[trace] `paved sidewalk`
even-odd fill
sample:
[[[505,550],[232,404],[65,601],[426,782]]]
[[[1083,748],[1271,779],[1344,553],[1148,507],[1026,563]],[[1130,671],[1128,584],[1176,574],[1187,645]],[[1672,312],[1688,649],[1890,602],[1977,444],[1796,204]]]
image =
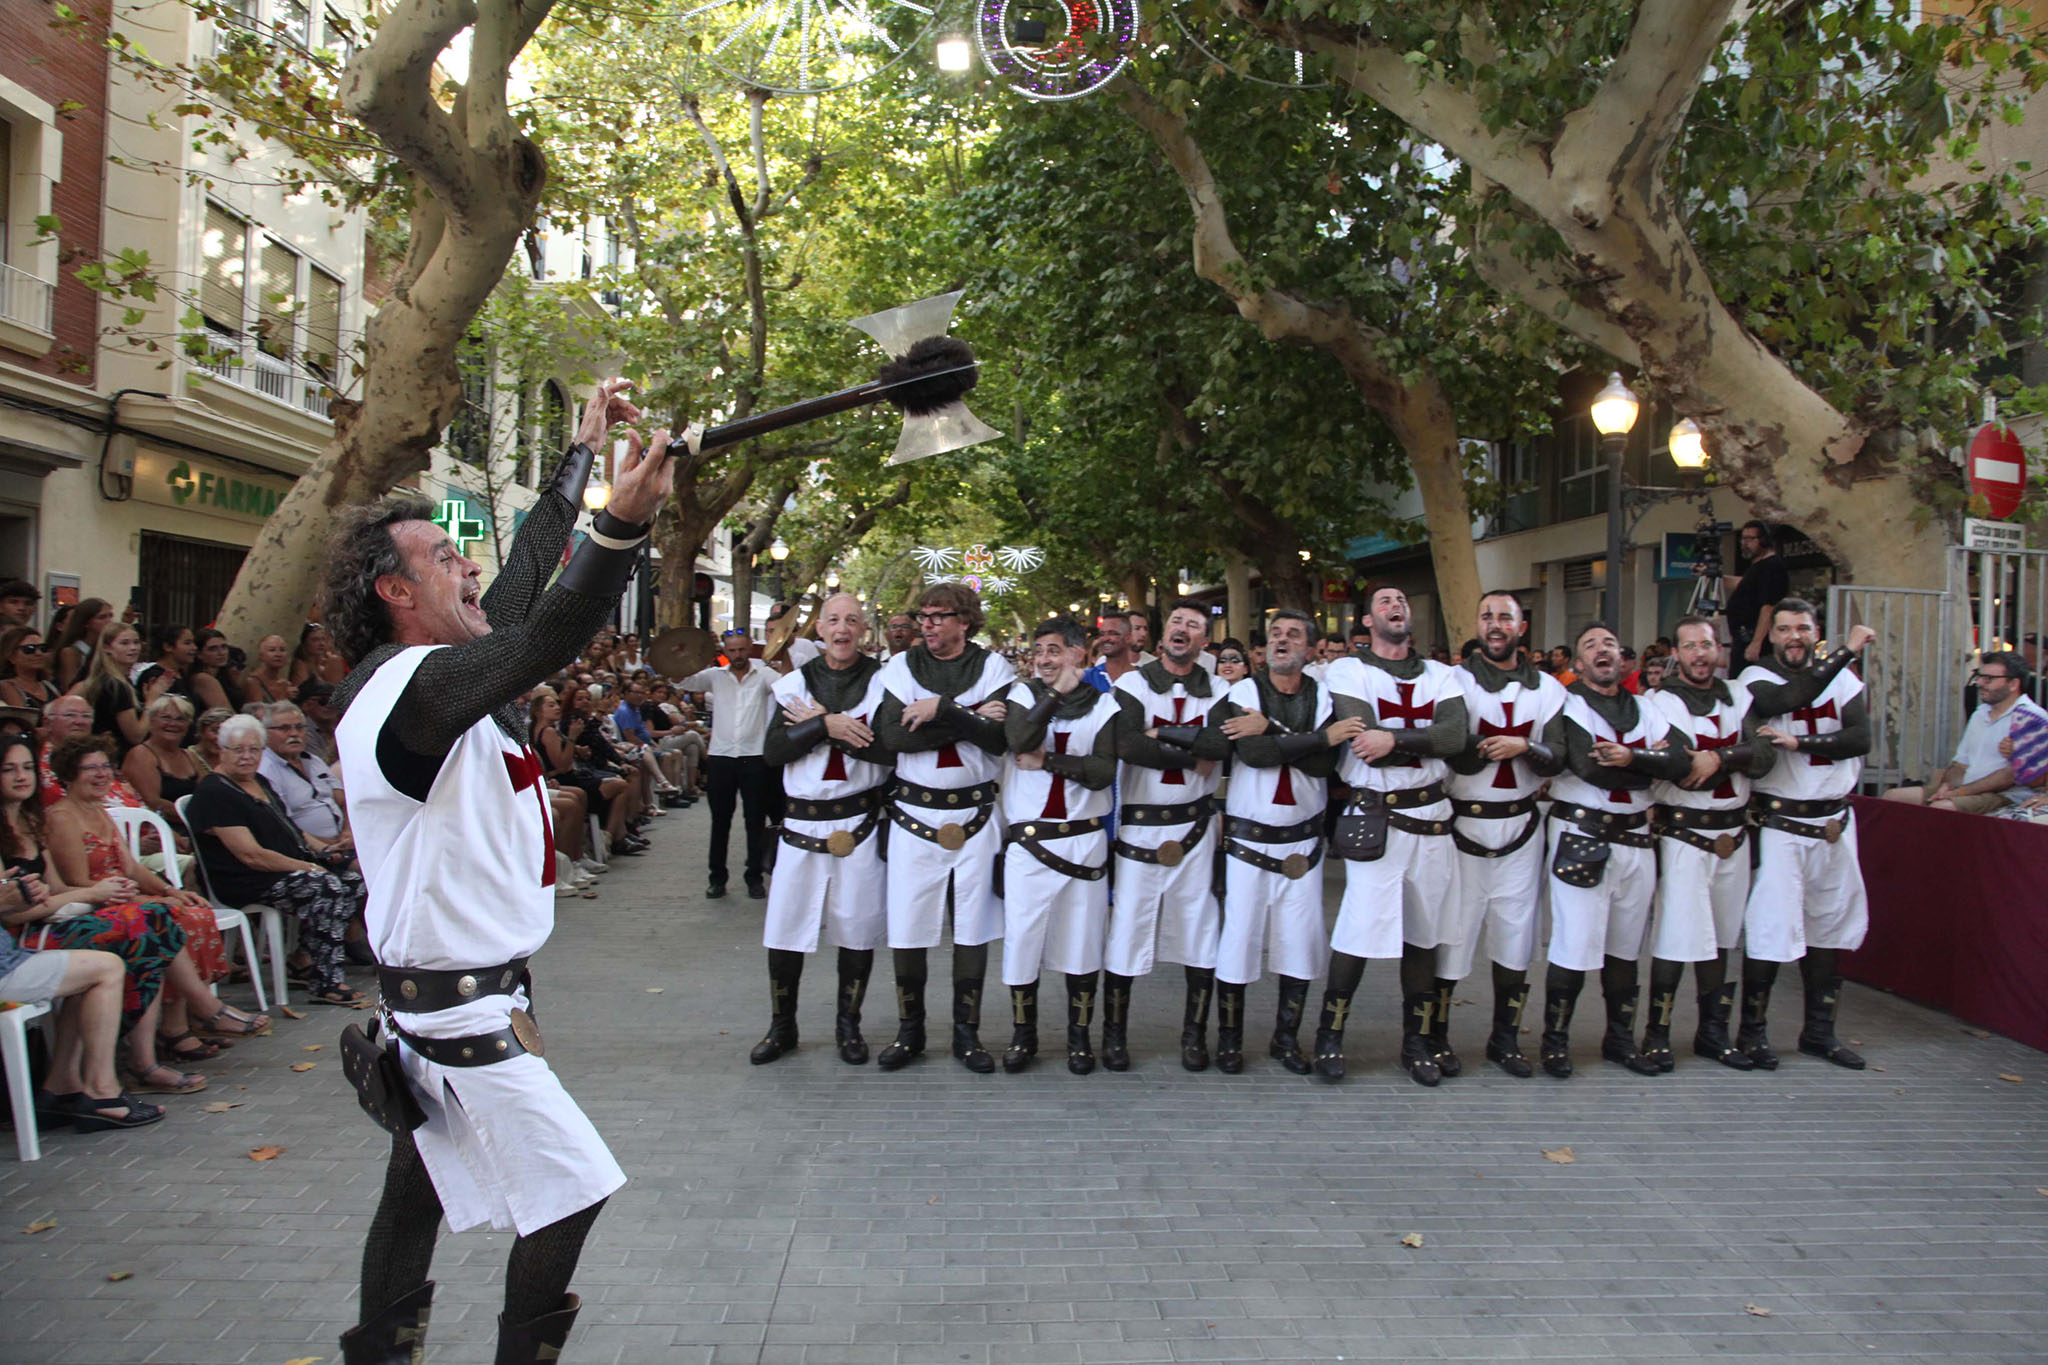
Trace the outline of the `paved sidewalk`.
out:
[[[1701,1356],[2041,1360],[2048,1351],[2048,1057],[1891,998],[1851,987],[1842,1014],[1874,1068],[1856,1075],[1789,1053],[1799,1005],[1796,977],[1779,994],[1781,1072],[1744,1076],[1686,1057],[1675,1075],[1646,1080],[1597,1061],[1597,995],[1581,1011],[1577,1079],[1513,1081],[1478,1059],[1487,1008],[1480,982],[1455,1022],[1468,1075],[1426,1092],[1395,1071],[1394,965],[1374,964],[1347,1041],[1354,1076],[1336,1089],[1290,1076],[1259,1058],[1238,1078],[1178,1068],[1179,971],[1140,984],[1130,1073],[1070,1077],[1055,1052],[1027,1077],[970,1076],[942,1053],[893,1076],[840,1064],[830,1048],[830,954],[805,984],[802,1050],[766,1069],[745,1060],[767,1017],[758,902],[701,899],[705,807],[660,822],[652,855],[620,862],[598,901],[559,902],[562,924],[536,967],[551,1056],[632,1177],[600,1218],[575,1284],[588,1303],[566,1361],[955,1365],[1200,1360],[1668,1359]],[[213,1064],[205,1094],[171,1098],[167,1123],[131,1134],[50,1134],[38,1165],[0,1156],[0,1361],[12,1365],[337,1361],[336,1334],[353,1321],[358,1248],[378,1191],[388,1140],[357,1113],[334,1053],[342,1012],[318,1008]],[[442,1238],[429,1362],[488,1362],[508,1234]],[[876,1048],[894,1031],[886,954],[867,1011]],[[933,1016],[945,1016],[943,953],[933,962]],[[1271,982],[1252,991],[1254,1020],[1271,1010]],[[987,1039],[1000,1048],[1002,1005],[992,1002]],[[268,1143],[286,1150],[263,1164],[245,1154]]]

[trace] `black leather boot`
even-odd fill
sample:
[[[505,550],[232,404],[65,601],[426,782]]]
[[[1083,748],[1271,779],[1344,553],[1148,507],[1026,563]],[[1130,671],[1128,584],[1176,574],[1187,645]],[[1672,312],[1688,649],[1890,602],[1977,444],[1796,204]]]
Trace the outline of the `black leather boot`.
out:
[[[750,1063],[757,1065],[773,1062],[798,1046],[796,1015],[798,990],[805,955],[794,951],[769,949],[768,956],[771,991],[771,1022],[768,1032],[750,1052]]]
[[[1038,982],[1034,981],[1026,985],[1010,987],[1010,996],[1013,1018],[1013,1035],[1002,1059],[1003,1070],[1009,1074],[1017,1074],[1029,1069],[1037,1054],[1039,1045],[1038,1029]]]
[[[1684,969],[1683,963],[1653,958],[1648,1016],[1645,1020],[1640,1051],[1646,1059],[1655,1064],[1659,1072],[1669,1073],[1675,1069],[1675,1056],[1671,1046],[1670,1035],[1676,1000]]]
[[[1745,960],[1741,993],[1741,1019],[1736,1046],[1750,1061],[1755,1069],[1771,1071],[1778,1069],[1779,1059],[1769,1044],[1767,1036],[1767,1016],[1770,997],[1778,970],[1778,963]]]
[[[1753,1070],[1755,1065],[1751,1058],[1733,1044],[1728,1031],[1737,989],[1735,983],[1725,982],[1718,987],[1698,995],[1699,1020],[1692,1048],[1696,1055],[1714,1060],[1725,1066],[1741,1071]]]
[[[1214,1058],[1217,1069],[1225,1074],[1236,1075],[1243,1071],[1243,1028],[1247,986],[1243,984],[1228,983],[1220,980],[1215,981],[1218,1013],[1217,1050]]]
[[[543,1365],[560,1360],[562,1348],[580,1311],[581,1301],[577,1294],[565,1294],[559,1309],[521,1324],[509,1324],[502,1313],[498,1320],[499,1333],[494,1365]]]
[[[1091,1045],[1090,1031],[1097,985],[1096,974],[1067,974],[1067,1066],[1072,1075],[1087,1075],[1094,1071],[1097,1059]]]
[[[1486,1057],[1508,1074],[1517,1078],[1529,1078],[1535,1069],[1519,1047],[1519,1032],[1529,993],[1529,986],[1524,975],[1516,972],[1510,980],[1502,981],[1500,974],[1502,969],[1496,968],[1495,995],[1492,1025],[1485,1050]]]
[[[838,1009],[835,1021],[835,1038],[842,1061],[855,1066],[869,1061],[870,1050],[861,1032],[862,1008],[874,957],[874,950],[853,950],[841,948],[838,955]]]
[[[1127,1034],[1129,1011],[1133,986],[1133,978],[1105,972],[1103,976],[1103,1044],[1101,1058],[1104,1069],[1121,1072],[1130,1068]]]
[[[995,1068],[995,1060],[982,1044],[978,1036],[982,979],[978,978],[956,979],[954,985],[952,1053],[966,1069],[977,1074],[991,1073]]]
[[[1802,976],[1805,989],[1805,1023],[1797,1043],[1800,1053],[1820,1057],[1846,1069],[1861,1070],[1866,1068],[1865,1059],[1842,1043],[1836,1032],[1835,1024],[1842,981],[1835,964],[1836,950],[1810,948],[1802,962]]]
[[[1352,1000],[1351,994],[1326,990],[1315,1037],[1313,1066],[1316,1076],[1327,1082],[1334,1083],[1343,1079],[1345,1074],[1343,1047],[1344,1030]]]
[[[1429,1049],[1444,1078],[1455,1078],[1462,1073],[1462,1063],[1452,1048],[1449,1037],[1449,1020],[1456,982],[1438,977],[1435,981],[1435,1005],[1428,1037]]]
[[[1208,1069],[1211,1059],[1207,1044],[1207,1029],[1210,1003],[1215,987],[1213,970],[1186,966],[1183,1032],[1181,1036],[1181,1064],[1186,1071],[1198,1072]]]
[[[1436,993],[1432,990],[1404,996],[1403,1003],[1402,1040],[1399,1064],[1416,1083],[1430,1087],[1439,1085],[1443,1073],[1430,1050],[1429,1032],[1436,1001]]]
[[[1294,1075],[1308,1075],[1312,1067],[1300,1048],[1298,1034],[1304,1018],[1309,981],[1285,976],[1278,978],[1279,990],[1273,1035],[1269,1043],[1269,1056]]]
[[[1633,986],[1626,989],[1603,992],[1607,1017],[1607,1029],[1602,1042],[1602,1059],[1620,1064],[1640,1075],[1656,1075],[1661,1070],[1656,1062],[1644,1056],[1638,1049],[1633,1036],[1634,1023],[1641,990]]]
[[[1578,998],[1583,986],[1584,972],[1551,967],[1546,978],[1546,996],[1544,1004],[1545,1026],[1540,1038],[1540,1057],[1544,1072],[1556,1078],[1569,1078],[1573,1073],[1570,1051],[1569,1031]]]
[[[926,976],[922,972],[925,955],[923,950],[908,949],[895,952],[896,990],[899,1013],[899,1029],[896,1037],[876,1058],[877,1068],[887,1071],[899,1069],[924,1053],[927,1044],[925,997]],[[905,970],[912,965],[919,969],[913,974]]]
[[[418,1365],[423,1360],[434,1282],[427,1281],[386,1308],[375,1317],[342,1334],[339,1340],[344,1365]]]

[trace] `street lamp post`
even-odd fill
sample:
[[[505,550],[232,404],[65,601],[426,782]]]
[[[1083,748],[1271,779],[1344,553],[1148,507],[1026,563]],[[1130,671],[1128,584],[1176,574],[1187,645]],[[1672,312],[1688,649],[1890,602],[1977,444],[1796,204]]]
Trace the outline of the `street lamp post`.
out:
[[[1606,576],[1602,620],[1609,630],[1619,634],[1620,589],[1624,548],[1623,467],[1626,440],[1640,413],[1640,400],[1626,385],[1617,371],[1591,401],[1590,416],[1601,440],[1609,471],[1607,524]]]

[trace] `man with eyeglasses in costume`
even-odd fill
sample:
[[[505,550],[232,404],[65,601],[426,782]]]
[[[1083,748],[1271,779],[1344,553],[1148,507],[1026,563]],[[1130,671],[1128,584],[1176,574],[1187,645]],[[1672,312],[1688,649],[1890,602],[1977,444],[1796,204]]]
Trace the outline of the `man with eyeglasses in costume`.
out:
[[[1529,992],[1528,971],[1534,956],[1544,875],[1544,843],[1536,794],[1562,767],[1562,756],[1543,743],[1548,726],[1566,704],[1565,688],[1527,656],[1522,647],[1527,625],[1519,600],[1508,592],[1489,592],[1479,600],[1475,636],[1480,645],[1456,671],[1465,699],[1470,731],[1462,751],[1451,757],[1452,837],[1459,854],[1459,922],[1451,945],[1438,949],[1436,1011],[1431,1020],[1430,1050],[1440,1064],[1450,1054],[1448,1015],[1454,986],[1472,971],[1482,930],[1491,960],[1494,1006],[1485,1055],[1510,1076],[1529,1078],[1535,1069],[1519,1047],[1519,1034]]]
[[[1228,1075],[1242,1072],[1246,988],[1270,966],[1280,981],[1270,1056],[1297,1075],[1311,1068],[1298,1039],[1310,983],[1326,967],[1330,947],[1323,916],[1324,814],[1340,748],[1365,732],[1363,719],[1334,719],[1329,693],[1304,673],[1316,628],[1308,613],[1285,607],[1274,614],[1266,636],[1268,669],[1238,682],[1209,711],[1206,726],[1231,743],[1237,762],[1226,796],[1224,823],[1225,895],[1216,971],[1218,1022],[1216,1068]]]
[[[1757,1070],[1776,1070],[1780,1061],[1767,1040],[1768,1003],[1781,963],[1799,961],[1805,990],[1805,1019],[1798,1050],[1849,1069],[1863,1069],[1866,1061],[1840,1041],[1835,1026],[1841,986],[1838,953],[1860,947],[1868,928],[1868,910],[1849,798],[1859,787],[1863,757],[1871,748],[1871,728],[1863,680],[1848,665],[1873,635],[1866,627],[1851,631],[1847,645],[1816,664],[1817,614],[1811,602],[1789,596],[1777,603],[1769,624],[1771,654],[1738,676],[1763,724],[1756,733],[1779,750],[1774,768],[1754,781],[1752,809],[1757,827],[1757,863],[1745,911],[1745,956],[1737,1046]]]
[[[1345,1071],[1342,1042],[1348,1013],[1368,958],[1399,959],[1402,1002],[1402,1038],[1399,1064],[1416,1083],[1431,1087],[1462,1070],[1446,1039],[1440,1052],[1431,1050],[1432,1022],[1439,995],[1437,957],[1461,932],[1458,853],[1451,839],[1447,757],[1463,750],[1467,735],[1464,693],[1454,670],[1414,651],[1409,604],[1400,588],[1378,584],[1368,590],[1366,613],[1372,640],[1365,656],[1345,655],[1329,663],[1325,680],[1336,717],[1360,719],[1366,729],[1338,752],[1338,774],[1350,790],[1341,816],[1377,826],[1373,856],[1346,862],[1343,900],[1331,937],[1331,963],[1315,1045],[1314,1071],[1325,1081],[1341,1080]],[[1447,1005],[1451,984],[1443,981],[1441,994]]]
[[[772,1008],[770,1030],[749,1055],[753,1064],[772,1062],[797,1046],[796,1008],[804,957],[817,950],[822,927],[838,948],[838,988],[835,1039],[843,1062],[865,1064],[870,1052],[860,1030],[861,1010],[876,951],[886,940],[885,872],[880,825],[894,758],[878,741],[871,726],[883,702],[882,665],[859,651],[868,627],[863,606],[852,593],[839,593],[824,600],[817,617],[823,652],[777,680],[772,691],[776,706],[764,742],[764,761],[779,770],[788,808],[781,836],[784,845],[768,900],[764,940],[768,955]]]
[[[494,1360],[509,1365],[557,1360],[581,1305],[567,1287],[592,1224],[625,1175],[547,1062],[531,1015],[526,963],[553,931],[555,855],[543,766],[530,747],[518,699],[573,659],[614,610],[673,479],[668,433],[629,434],[610,498],[565,566],[561,565],[594,459],[614,423],[639,420],[618,379],[601,384],[587,406],[568,456],[535,501],[488,593],[480,592],[480,568],[431,517],[432,503],[398,497],[348,516],[329,551],[325,617],[343,654],[357,663],[338,690],[340,750],[349,781],[350,814],[368,891],[367,922],[386,1014],[415,1113],[397,1114],[373,1084],[363,1090],[365,1105],[382,1102],[394,1138],[383,1193],[364,1245],[360,1324],[341,1337],[346,1365],[394,1365],[421,1357],[433,1287],[426,1277],[444,1210],[452,1228],[514,1228]]]
[[[1229,687],[1201,666],[1209,616],[1201,606],[1182,601],[1167,613],[1159,658],[1124,674],[1115,685],[1124,712],[1119,731],[1119,824],[1114,846],[1116,895],[1110,908],[1105,958],[1103,1062],[1111,1071],[1128,1068],[1127,1017],[1135,979],[1149,974],[1159,958],[1184,965],[1185,988],[1181,1062],[1188,1071],[1202,1071],[1210,1064],[1207,1033],[1221,925],[1221,909],[1214,895],[1214,796],[1229,746],[1220,732],[1206,727],[1209,710]]]
[[[1004,918],[1003,978],[1012,1004],[1013,1036],[1003,1058],[1004,1071],[1015,1074],[1029,1068],[1038,1050],[1038,990],[1042,967],[1064,975],[1067,1007],[1067,1066],[1077,1076],[1092,1073],[1096,1063],[1090,1032],[1108,908],[1109,838],[1104,821],[1112,806],[1120,707],[1115,695],[1099,691],[1083,678],[1088,642],[1078,622],[1053,617],[1033,631],[1032,677],[1015,683],[1007,696],[1006,732],[1010,752],[1001,796],[1008,831],[1001,866]]]
[[[885,813],[895,826],[888,843],[887,909],[899,1011],[898,1036],[875,1058],[880,1069],[896,1070],[922,1054],[926,1044],[925,994],[928,951],[940,943],[951,910],[953,945],[953,1054],[970,1072],[989,1073],[996,1063],[978,1035],[989,943],[1003,934],[1003,907],[993,885],[994,865],[1003,848],[1003,827],[997,807],[998,780],[1006,744],[1004,698],[1016,680],[1015,669],[1001,656],[971,642],[985,621],[978,594],[962,583],[941,583],[926,588],[917,612],[923,643],[887,662],[881,675],[885,696],[872,727],[883,745],[896,756],[896,786]]]

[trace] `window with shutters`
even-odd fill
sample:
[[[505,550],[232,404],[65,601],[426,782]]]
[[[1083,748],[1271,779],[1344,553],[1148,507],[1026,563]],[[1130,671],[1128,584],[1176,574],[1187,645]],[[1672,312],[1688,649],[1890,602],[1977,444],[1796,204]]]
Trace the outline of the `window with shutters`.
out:
[[[342,283],[338,278],[316,267],[310,269],[310,285],[305,320],[304,358],[309,368],[331,385],[335,382],[339,365]]]
[[[248,223],[219,206],[209,203],[202,238],[199,307],[207,328],[219,337],[239,339],[243,334],[248,235]]]
[[[263,353],[278,359],[287,359],[293,354],[299,259],[298,255],[277,242],[265,239],[258,255],[257,296],[255,300],[257,343]]]
[[[324,417],[341,380],[343,283],[337,275],[313,264],[286,244],[252,228],[250,222],[219,204],[208,202],[200,248],[198,305],[212,344],[205,365],[214,375]]]
[[[479,332],[471,332],[459,350],[458,365],[462,388],[461,401],[444,435],[449,453],[462,463],[482,467],[489,453],[490,421],[489,348]]]

